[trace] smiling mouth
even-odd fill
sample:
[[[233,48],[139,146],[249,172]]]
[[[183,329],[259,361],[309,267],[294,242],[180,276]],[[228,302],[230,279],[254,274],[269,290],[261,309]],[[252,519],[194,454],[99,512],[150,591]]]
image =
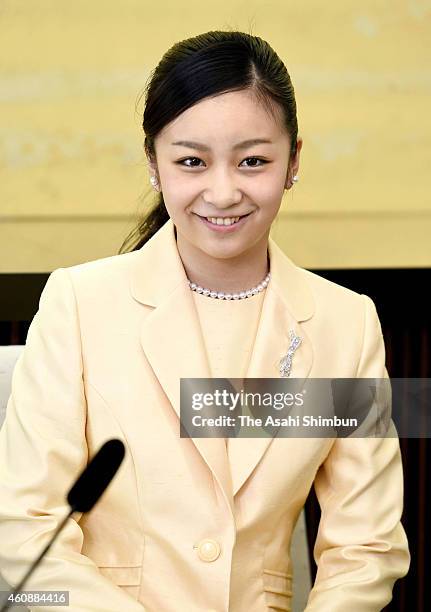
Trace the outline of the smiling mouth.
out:
[[[237,217],[241,218],[249,216],[253,211],[251,211],[251,212],[245,215],[239,216],[238,215],[229,217],[230,216],[223,217],[219,217],[222,218],[233,218]],[[199,215],[195,213],[198,216],[203,219],[206,219],[214,217],[214,215],[209,217]],[[215,217],[217,218],[216,215]]]

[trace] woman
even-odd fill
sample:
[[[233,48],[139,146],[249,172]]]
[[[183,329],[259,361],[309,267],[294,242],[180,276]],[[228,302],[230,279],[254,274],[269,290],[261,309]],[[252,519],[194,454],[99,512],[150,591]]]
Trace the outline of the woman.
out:
[[[115,436],[126,444],[126,458],[112,483],[90,514],[73,516],[26,588],[69,590],[71,610],[173,612],[290,610],[292,568],[289,551],[291,533],[313,483],[323,512],[314,551],[319,570],[306,608],[306,612],[379,611],[391,600],[394,581],[408,572],[408,543],[401,523],[403,484],[398,437],[376,438],[189,438],[180,436],[180,378],[387,377],[384,343],[374,301],[296,266],[268,236],[285,192],[296,183],[302,142],[298,135],[294,90],[284,64],[264,40],[244,33],[215,31],[180,42],[165,54],[153,75],[147,91],[144,119],[145,145],[153,187],[159,192],[157,205],[138,227],[138,241],[130,252],[54,271],[46,284],[22,354],[16,366],[5,424],[0,434],[0,571],[14,585],[46,542],[67,510],[64,495],[78,474],[104,441]]]

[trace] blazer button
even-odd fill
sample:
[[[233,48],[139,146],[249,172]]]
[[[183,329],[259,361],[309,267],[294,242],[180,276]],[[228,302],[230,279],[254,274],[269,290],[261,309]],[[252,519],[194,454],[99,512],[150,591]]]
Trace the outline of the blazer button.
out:
[[[217,541],[210,539],[205,539],[200,541],[197,547],[198,556],[202,560],[207,562],[211,562],[215,560],[219,557],[220,553],[220,546]]]

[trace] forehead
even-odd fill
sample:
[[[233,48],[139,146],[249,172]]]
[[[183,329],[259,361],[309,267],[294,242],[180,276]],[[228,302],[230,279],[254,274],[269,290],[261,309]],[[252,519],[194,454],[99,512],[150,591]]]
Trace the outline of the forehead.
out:
[[[283,128],[280,108],[276,106],[271,115],[271,108],[259,101],[248,91],[226,92],[213,97],[206,98],[189,108],[166,126],[160,133],[157,138],[160,144],[167,144],[178,138],[200,141],[209,144],[214,141],[219,142],[235,142],[252,137],[268,137],[275,141],[286,137]]]

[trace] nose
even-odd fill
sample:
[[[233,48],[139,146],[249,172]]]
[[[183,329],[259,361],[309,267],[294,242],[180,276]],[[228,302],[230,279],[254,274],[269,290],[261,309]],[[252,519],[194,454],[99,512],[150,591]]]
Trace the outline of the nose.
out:
[[[220,210],[224,210],[236,205],[242,200],[242,193],[236,184],[234,178],[227,172],[221,171],[213,174],[212,178],[208,179],[209,183],[203,192],[203,198],[206,203],[211,206],[211,205]]]

